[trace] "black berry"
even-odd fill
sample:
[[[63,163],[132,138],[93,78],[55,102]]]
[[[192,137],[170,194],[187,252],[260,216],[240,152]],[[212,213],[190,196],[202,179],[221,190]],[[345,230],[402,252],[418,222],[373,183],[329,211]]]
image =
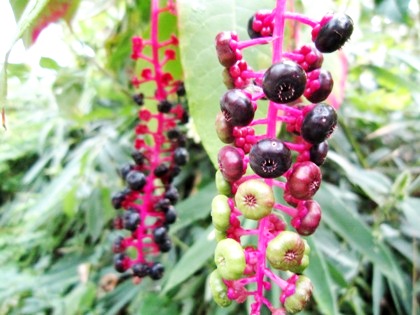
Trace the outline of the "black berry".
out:
[[[146,178],[144,174],[142,172],[136,171],[133,170],[128,173],[126,177],[126,181],[130,189],[137,191],[141,190],[145,185],[146,183]]]
[[[159,200],[158,200],[155,205],[154,208],[159,211],[163,211],[166,212],[171,206],[171,201],[167,198],[163,198]]]
[[[166,163],[162,163],[157,166],[156,167],[153,172],[155,176],[160,178],[161,177],[165,176],[168,173],[169,169],[168,165]]]
[[[320,166],[323,164],[326,158],[328,152],[329,146],[327,141],[324,141],[318,144],[314,144],[311,148],[309,152],[310,152],[310,161],[311,161],[317,165]]]
[[[227,91],[221,98],[220,103],[220,107],[222,112],[225,117],[226,121],[233,126],[246,126],[253,120],[254,116],[254,109],[250,99],[239,89],[233,89]]]
[[[297,63],[290,61],[283,61],[272,65],[264,74],[262,86],[265,94],[271,101],[278,103],[288,103],[297,100],[304,92],[306,84],[306,75],[304,70]]]
[[[169,113],[172,108],[172,103],[166,100],[165,100],[158,102],[157,108],[160,113]]]
[[[127,211],[123,214],[123,224],[124,228],[130,231],[135,231],[137,228],[140,222],[140,217],[138,213],[137,212]]]
[[[170,251],[170,250],[172,247],[172,243],[170,239],[168,238],[166,238],[166,239],[162,241],[162,242],[158,244],[159,250],[164,253]]]
[[[116,271],[121,272],[121,273],[126,271],[127,270],[126,261],[125,263],[126,257],[126,255],[121,253],[114,255],[114,267]]]
[[[163,276],[164,270],[164,266],[160,263],[154,263],[152,267],[150,268],[150,272],[149,274],[152,279],[155,280],[161,279]]]
[[[138,165],[142,165],[144,163],[145,159],[145,158],[144,154],[138,151],[133,151],[131,154],[131,156],[134,162]]]
[[[125,251],[125,246],[123,246],[124,236],[123,238],[120,234],[115,240],[112,247],[112,251],[115,253],[121,253]]]
[[[288,147],[284,145],[284,143],[278,139],[274,138],[267,138],[259,141],[252,146],[249,156],[250,166],[255,173],[264,178],[273,178],[283,175],[290,167],[292,162],[291,153]]]
[[[322,26],[317,35],[315,39],[315,45],[320,52],[326,53],[330,53],[335,51],[341,48],[350,37],[353,31],[353,22],[351,18],[347,15],[343,13],[335,13],[332,17],[326,24]]]
[[[132,98],[135,103],[139,106],[145,105],[144,104],[144,94],[142,93],[138,93],[140,94],[134,94]]]
[[[174,204],[178,201],[179,197],[179,193],[176,187],[172,186],[169,186],[169,187],[166,191],[164,195],[165,198],[169,199],[172,204]]]
[[[122,166],[119,171],[119,174],[123,180],[125,180],[128,173],[133,169],[133,165],[129,164],[126,164]]]
[[[179,147],[175,149],[174,154],[174,160],[176,164],[181,166],[185,165],[188,161],[189,155],[187,149],[183,147]]]
[[[112,197],[111,200],[111,202],[112,204],[115,209],[120,209],[122,206],[122,202],[124,201],[127,194],[127,192],[126,190],[115,193]]]
[[[330,94],[333,88],[333,80],[330,72],[326,70],[322,69],[317,69],[307,74],[307,83],[304,95],[310,102],[314,103],[318,103],[324,101]]]
[[[143,263],[140,263],[133,265],[132,270],[133,270],[133,274],[138,277],[142,278],[148,276],[150,273],[150,268],[147,264]]]
[[[174,207],[172,205],[165,213],[165,223],[168,224],[172,224],[176,221],[177,215]]]
[[[185,89],[184,82],[180,81],[177,87],[176,93],[178,97],[181,97],[186,95],[186,91]]]
[[[157,227],[153,232],[153,239],[155,243],[162,243],[168,238],[167,231],[166,227],[162,226],[161,227]]]
[[[332,133],[337,123],[337,116],[336,112],[333,107],[329,105],[324,103],[320,103],[313,107],[306,115],[302,123],[301,130],[301,134],[304,139],[310,143],[315,144],[320,143],[327,139]]]

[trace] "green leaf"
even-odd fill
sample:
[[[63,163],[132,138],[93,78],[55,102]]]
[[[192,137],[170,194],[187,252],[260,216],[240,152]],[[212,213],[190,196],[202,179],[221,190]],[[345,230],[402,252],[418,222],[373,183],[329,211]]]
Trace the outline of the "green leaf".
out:
[[[222,31],[237,31],[240,38],[244,39],[248,38],[246,30],[248,20],[257,9],[274,7],[272,1],[253,1],[239,2],[231,0],[215,0],[210,2],[206,0],[181,0],[177,2],[179,22],[179,32],[180,48],[190,112],[199,135],[202,140],[203,145],[214,165],[217,165],[217,152],[224,145],[218,138],[214,126],[214,121],[219,110],[219,101],[221,96],[226,90],[222,76],[223,67],[219,64],[214,44],[214,40],[217,34]],[[245,52],[247,61],[255,70],[267,65],[270,60],[262,50],[250,49]]]
[[[58,63],[54,60],[50,58],[46,57],[42,57],[40,60],[40,66],[47,69],[56,70],[60,69],[60,67]]]
[[[332,280],[332,277],[324,257],[324,253],[320,252],[316,244],[312,238],[308,238],[308,243],[311,249],[310,254],[310,262],[309,267],[305,270],[305,274],[310,278],[314,286],[313,295],[322,314],[329,315],[340,315],[337,303],[337,291]]]
[[[378,268],[374,267],[373,271],[372,290],[372,298],[373,302],[372,305],[373,315],[380,315],[381,307],[381,303],[384,293],[385,288],[384,285],[383,277],[381,273],[378,269]]]
[[[198,270],[203,267],[209,258],[213,256],[216,244],[214,233],[213,226],[209,226],[208,228],[194,244],[183,254],[181,258],[171,271],[171,273],[163,291],[165,293],[171,290],[194,274]]]
[[[401,272],[394,258],[387,247],[377,240],[375,240],[369,228],[355,210],[349,208],[341,197],[341,191],[337,188],[331,185],[324,183],[317,195],[317,199],[323,210],[323,221],[333,230],[339,235],[354,249],[358,251],[378,268],[389,280],[394,282],[403,295],[408,293],[401,275]]]

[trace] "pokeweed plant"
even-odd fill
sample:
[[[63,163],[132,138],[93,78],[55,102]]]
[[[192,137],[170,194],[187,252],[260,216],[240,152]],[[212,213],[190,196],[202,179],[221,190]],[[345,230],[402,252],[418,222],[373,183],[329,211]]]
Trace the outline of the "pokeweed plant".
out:
[[[216,119],[216,130],[220,140],[226,144],[218,153],[218,169],[216,175],[216,183],[219,193],[212,201],[211,214],[218,242],[215,251],[214,261],[217,267],[210,275],[210,287],[215,302],[224,308],[234,301],[241,303],[252,297],[251,314],[258,315],[265,306],[275,315],[302,311],[310,300],[313,288],[311,280],[302,273],[308,265],[310,248],[304,237],[315,233],[321,218],[321,207],[313,198],[320,186],[322,178],[320,167],[324,162],[328,151],[328,140],[337,124],[337,114],[334,107],[324,102],[333,90],[333,79],[329,71],[322,69],[323,53],[329,53],[339,50],[352,35],[353,23],[350,17],[343,13],[328,13],[319,21],[299,13],[286,10],[286,0],[277,0],[274,10],[259,10],[248,21],[247,28],[250,39],[241,41],[235,31],[223,31],[216,35],[215,44],[219,62],[224,68],[224,81],[228,89],[220,98],[220,111]],[[290,51],[286,50],[284,43],[286,19],[309,26],[312,30],[312,42]],[[272,65],[266,69],[253,70],[243,56],[243,51],[250,46],[272,44]],[[280,287],[281,293],[279,297],[280,307],[276,307],[266,296],[266,292],[271,290],[273,285]],[[293,140],[288,141],[278,138],[281,122]],[[256,118],[256,113],[260,107],[268,107],[267,114],[264,118]],[[276,200],[275,196],[278,191],[283,191],[283,198],[288,205]],[[264,132],[257,134],[256,126],[263,126]]]
[[[162,278],[165,266],[154,259],[161,252],[168,252],[173,246],[168,234],[170,224],[174,223],[177,217],[174,206],[179,198],[178,190],[173,184],[173,178],[181,172],[181,167],[187,163],[189,155],[186,147],[186,137],[180,125],[184,124],[189,120],[185,107],[185,91],[183,83],[166,70],[167,64],[177,58],[175,48],[178,44],[177,36],[173,34],[164,39],[160,38],[160,17],[165,14],[176,14],[174,2],[169,1],[162,7],[159,0],[153,0],[151,4],[150,29],[150,38],[133,37],[131,58],[137,62],[142,62],[140,74],[134,73],[131,82],[134,88],[138,90],[133,96],[133,103],[139,106],[138,117],[139,121],[135,128],[134,148],[131,155],[133,162],[122,166],[118,173],[128,186],[112,196],[112,206],[121,213],[114,220],[114,228],[127,230],[128,234],[121,234],[115,240],[113,246],[115,270],[125,272],[130,269],[132,274],[137,280],[147,276],[154,280]],[[156,105],[154,110],[149,109],[145,103]],[[152,91],[152,95],[147,95],[145,91]]]

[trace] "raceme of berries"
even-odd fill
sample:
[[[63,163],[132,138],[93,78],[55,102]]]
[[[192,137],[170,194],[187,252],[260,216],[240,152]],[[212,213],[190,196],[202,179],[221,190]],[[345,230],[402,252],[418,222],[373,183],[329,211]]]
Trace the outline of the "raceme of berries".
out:
[[[145,61],[149,63],[150,67],[142,69],[139,76],[133,76],[132,83],[135,88],[141,87],[146,83],[155,85],[155,93],[149,96],[142,92],[137,93],[133,96],[133,100],[140,108],[138,112],[139,121],[135,129],[134,151],[131,155],[133,162],[123,166],[119,172],[127,187],[121,191],[114,194],[112,198],[112,205],[121,213],[114,221],[115,228],[127,230],[124,234],[119,235],[114,242],[113,247],[115,269],[119,272],[126,272],[130,270],[132,275],[136,278],[143,278],[148,276],[155,281],[163,277],[164,267],[160,262],[155,261],[155,257],[161,252],[167,252],[172,248],[172,243],[169,237],[169,226],[176,221],[177,214],[174,206],[179,198],[179,193],[173,185],[173,179],[180,171],[180,167],[188,163],[188,152],[186,148],[186,137],[182,130],[182,124],[186,122],[188,116],[184,108],[185,96],[185,89],[183,83],[174,79],[171,74],[165,71],[165,65],[176,57],[174,48],[178,42],[175,35],[164,41],[158,41],[159,17],[163,14],[175,14],[174,2],[170,1],[161,8],[159,0],[152,0],[151,11],[151,36],[149,40],[135,36],[132,40],[132,59]],[[145,107],[146,103],[157,106],[155,111]],[[150,53],[144,51],[145,46]]]
[[[322,215],[320,206],[313,198],[320,186],[322,179],[320,167],[324,162],[328,152],[328,139],[336,127],[337,119],[335,108],[327,103],[334,84],[331,73],[323,68],[323,53],[338,50],[349,39],[353,29],[353,21],[343,13],[326,14],[319,22],[300,13],[286,11],[286,0],[276,0],[276,7],[272,10],[259,10],[246,22],[249,39],[241,41],[235,31],[223,31],[216,35],[215,42],[217,56],[223,68],[224,82],[228,89],[220,98],[220,111],[216,118],[215,127],[218,136],[225,145],[218,152],[218,169],[216,173],[216,186],[219,193],[212,201],[211,214],[217,242],[215,257],[216,269],[209,276],[210,289],[216,303],[225,308],[234,301],[242,303],[251,298],[251,315],[259,315],[264,307],[273,314],[295,313],[304,309],[311,297],[313,287],[309,278],[302,274],[309,263],[310,248],[304,237],[313,234],[319,225]],[[290,51],[283,51],[283,40],[287,19],[304,24],[312,29],[312,42]],[[272,44],[272,64],[265,69],[253,70],[243,56],[243,50],[250,46]],[[266,296],[273,285],[280,286],[280,307],[276,307]],[[279,138],[280,123],[285,125],[285,131],[291,133],[290,142]],[[268,107],[266,116],[262,118],[255,117],[261,107]],[[276,200],[277,192],[283,192],[284,202]],[[285,216],[290,216],[290,225],[286,224]],[[272,269],[283,271],[282,276]]]

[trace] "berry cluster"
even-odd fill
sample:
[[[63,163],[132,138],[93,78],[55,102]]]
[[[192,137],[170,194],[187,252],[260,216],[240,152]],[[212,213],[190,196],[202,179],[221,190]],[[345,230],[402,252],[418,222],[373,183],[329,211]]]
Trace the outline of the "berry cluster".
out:
[[[121,213],[114,221],[115,228],[128,230],[125,236],[121,235],[114,241],[113,248],[115,269],[120,272],[124,272],[130,269],[135,277],[141,278],[148,276],[155,281],[163,276],[164,268],[162,263],[149,261],[160,252],[167,252],[171,249],[172,243],[168,235],[169,225],[175,222],[177,215],[174,207],[180,195],[172,183],[174,178],[180,171],[180,167],[188,163],[188,152],[186,148],[186,138],[180,126],[189,119],[184,109],[185,97],[185,90],[182,82],[175,80],[172,75],[164,70],[165,65],[171,60],[175,60],[175,51],[168,47],[177,45],[177,38],[173,35],[166,41],[158,41],[159,16],[164,13],[175,14],[173,2],[169,1],[165,7],[159,7],[159,0],[153,0],[151,8],[151,38],[146,40],[136,36],[132,40],[132,60],[142,60],[148,62],[151,66],[142,70],[139,77],[133,77],[132,82],[135,88],[147,83],[155,85],[155,92],[153,96],[147,97],[142,93],[138,93],[133,96],[133,100],[140,108],[138,114],[139,122],[135,128],[134,150],[131,155],[134,162],[123,166],[120,170],[120,175],[127,185],[125,189],[113,195],[111,204]],[[148,105],[156,105],[156,110],[147,109]],[[145,53],[144,47],[149,47],[150,54]]]
[[[318,22],[304,15],[286,11],[286,0],[277,0],[275,9],[258,11],[248,22],[249,40],[241,41],[234,32],[222,32],[217,35],[215,41],[218,58],[231,78],[227,83],[228,90],[220,99],[220,111],[216,120],[216,130],[219,137],[226,144],[218,153],[218,170],[216,174],[216,183],[219,193],[212,201],[211,213],[218,243],[216,247],[214,260],[217,267],[210,275],[210,288],[216,303],[224,307],[234,301],[241,303],[253,296],[251,315],[260,314],[263,305],[275,315],[300,312],[309,301],[312,293],[312,285],[310,279],[302,274],[309,263],[310,248],[304,237],[315,233],[321,218],[321,207],[312,198],[320,187],[322,175],[319,167],[324,163],[328,150],[327,142],[337,123],[337,114],[333,107],[324,102],[332,91],[333,79],[329,72],[321,68],[323,61],[323,54],[339,50],[349,38],[353,29],[353,23],[350,17],[342,13],[328,14]],[[312,43],[289,52],[283,50],[283,38],[286,18],[308,25],[312,30]],[[253,72],[242,57],[242,50],[249,46],[273,43],[272,65],[264,70]],[[276,308],[264,295],[274,285],[281,287],[280,308]],[[280,122],[286,125],[285,130],[291,133],[293,141],[279,139]],[[259,106],[268,106],[266,118],[256,119],[255,114]],[[275,200],[275,190],[283,191],[284,204]],[[254,126],[265,126],[265,133],[257,135]],[[286,222],[284,216],[290,216],[290,228]],[[284,272],[280,275],[271,268]]]

